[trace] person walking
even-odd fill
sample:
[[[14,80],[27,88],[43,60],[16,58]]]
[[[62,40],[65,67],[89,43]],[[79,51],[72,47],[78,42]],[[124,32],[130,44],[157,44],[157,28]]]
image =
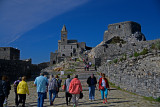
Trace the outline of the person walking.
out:
[[[58,88],[56,96],[58,98],[59,89],[61,86],[61,84],[62,80],[58,78],[60,77],[57,75],[55,77],[58,83]]]
[[[7,94],[8,92],[7,98],[9,96],[11,88],[11,84],[10,83],[9,78],[10,77],[6,76],[6,79],[5,79],[7,87]]]
[[[7,87],[6,83],[3,79],[3,75],[2,78],[2,80],[0,80],[0,107],[3,107],[4,100],[7,99],[8,96],[7,91]]]
[[[28,86],[26,82],[26,78],[24,75],[22,78],[22,81],[18,84],[17,89],[17,95],[18,93],[20,100],[19,98],[18,104],[18,106],[21,101],[22,103],[22,107],[25,107],[26,96],[26,92],[29,96],[29,93]]]
[[[7,96],[7,98],[5,98],[4,105],[7,106],[7,100],[10,93],[11,87],[9,79],[9,77],[5,75],[2,77],[3,82],[4,80],[6,84]]]
[[[69,92],[70,81],[71,83],[70,75],[67,75],[67,79],[65,80],[64,84],[66,88],[65,90],[66,102],[67,107],[70,102],[72,97],[72,96]],[[68,98],[69,98],[69,99],[68,100]]]
[[[102,74],[104,73],[100,73],[99,77],[98,78],[98,85],[99,83],[100,78],[102,78]]]
[[[48,86],[46,86],[46,90],[45,94],[44,99],[47,99],[47,96]],[[48,75],[44,75],[44,78],[45,76],[47,80],[48,79],[47,76]]]
[[[92,75],[87,79],[87,83],[89,87],[89,99],[90,101],[95,100],[95,90],[97,82],[96,77],[95,78],[94,74],[90,74]]]
[[[103,101],[103,103],[107,103],[107,101],[108,89],[110,91],[109,83],[108,82],[107,78],[105,78],[105,74],[103,72],[102,77],[101,79],[100,77],[99,84],[99,89],[101,92],[101,97]],[[105,94],[105,100],[104,97],[104,92]]]
[[[92,66],[92,62],[90,60],[89,65],[90,68]]]
[[[19,83],[20,81],[21,83],[21,77],[19,77],[18,80],[17,79],[14,83],[14,87],[15,97],[15,105],[18,106],[18,100],[17,87]]]
[[[38,98],[38,105],[36,106],[41,107],[43,107],[45,93],[46,91],[46,87],[48,84],[48,79],[47,81],[46,76],[45,78],[43,73],[40,73],[40,76],[37,77],[34,82],[34,86],[38,87],[37,88]]]
[[[58,88],[58,84],[57,80],[52,76],[54,75],[50,75],[50,77],[48,81],[48,85],[49,97],[50,105],[53,105],[54,100],[55,100]],[[52,96],[53,93],[53,98]]]
[[[78,79],[78,75],[75,75],[75,78],[71,80],[73,81],[70,82],[69,89],[69,93],[73,94],[72,95],[73,106],[75,107],[78,106],[78,101],[80,96],[80,92],[82,92],[82,86],[80,80]]]
[[[87,71],[89,71],[89,63],[86,64]]]

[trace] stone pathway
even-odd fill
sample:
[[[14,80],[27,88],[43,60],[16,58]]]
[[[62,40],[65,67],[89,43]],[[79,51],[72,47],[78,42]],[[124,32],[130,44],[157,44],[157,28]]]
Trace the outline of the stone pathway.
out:
[[[160,107],[160,103],[151,101],[144,100],[143,97],[136,95],[131,94],[123,91],[117,90],[113,90],[109,91],[108,98],[108,102],[109,103],[105,104],[102,103],[100,91],[99,91],[96,89],[95,101],[89,101],[89,95],[88,88],[86,82],[87,79],[93,72],[97,78],[98,74],[92,68],[91,71],[83,71],[83,67],[81,67],[76,69],[80,72],[78,72],[79,78],[83,86],[83,92],[84,96],[82,100],[81,98],[79,101],[79,107]],[[33,87],[33,81],[29,81],[28,83],[29,87],[30,95],[27,95],[26,106],[27,107],[36,107],[37,105],[37,96],[36,89],[37,88]],[[66,107],[65,100],[65,93],[63,92],[59,92],[59,98],[56,98],[54,102],[54,105],[50,107],[55,107],[53,106],[60,107]],[[9,107],[14,107],[14,92],[12,87],[11,94],[9,95],[8,102]],[[45,107],[49,107],[49,102],[49,99],[45,99],[44,106]],[[70,107],[74,106],[73,105],[72,102],[69,106]],[[63,81],[62,83],[64,83]]]

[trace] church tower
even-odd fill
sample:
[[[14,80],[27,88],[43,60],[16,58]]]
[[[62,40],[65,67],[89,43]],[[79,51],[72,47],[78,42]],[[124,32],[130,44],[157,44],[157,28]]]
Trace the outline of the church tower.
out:
[[[63,27],[61,31],[61,43],[63,44],[67,44],[67,30],[65,25],[63,25]]]

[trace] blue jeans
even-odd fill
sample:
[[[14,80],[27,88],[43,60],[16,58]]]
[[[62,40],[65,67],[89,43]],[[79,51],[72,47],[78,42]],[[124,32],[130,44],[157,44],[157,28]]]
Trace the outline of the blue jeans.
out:
[[[44,93],[40,92],[38,92],[38,107],[43,107],[44,100],[45,92]]]
[[[106,88],[103,89],[105,90],[100,90],[101,92],[101,98],[104,99],[104,92],[105,94],[105,98],[107,98],[108,93],[108,89]]]
[[[57,92],[58,91],[53,90],[49,90],[49,100],[51,104],[51,100],[53,102],[55,99]],[[53,98],[52,96],[53,93]]]
[[[89,99],[94,100],[95,98],[95,86],[93,85],[89,87]]]

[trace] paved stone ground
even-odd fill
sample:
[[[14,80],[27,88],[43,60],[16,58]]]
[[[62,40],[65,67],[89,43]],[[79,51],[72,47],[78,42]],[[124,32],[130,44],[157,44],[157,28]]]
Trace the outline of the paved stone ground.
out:
[[[84,97],[84,98],[79,100],[79,107],[160,107],[160,103],[156,102],[151,102],[143,99],[143,97],[135,95],[130,94],[123,91],[117,90],[111,90],[109,93],[108,98],[108,102],[110,103],[104,104],[103,105],[101,98],[100,93],[97,89],[96,92],[96,100],[91,102],[91,101],[88,100],[88,91],[83,91]],[[26,106],[29,107],[36,107],[37,105],[37,96],[36,89],[34,88],[30,88],[30,95],[27,95]],[[59,94],[59,98],[56,98],[54,103],[53,107],[55,106],[60,107],[66,107],[65,101],[65,97],[64,92],[60,92]],[[9,99],[8,104],[9,102],[9,107],[14,107],[14,95],[13,90],[10,96],[9,95]],[[49,103],[48,99],[46,99],[44,105],[46,107],[50,106],[49,105]],[[71,102],[70,107],[72,107],[72,103]]]
[[[98,75],[92,68],[91,71],[83,71],[83,69],[81,68],[79,69],[77,68],[79,72],[78,71],[80,81],[81,81],[83,86],[83,90],[87,90],[85,91],[83,91],[84,96],[82,100],[81,98],[79,101],[79,107],[160,107],[160,103],[151,101],[144,100],[143,97],[136,95],[131,94],[123,91],[117,90],[113,90],[109,91],[108,98],[108,102],[109,103],[105,104],[102,103],[100,91],[96,90],[95,101],[89,101],[89,93],[87,89],[88,89],[86,82],[87,79],[93,72],[97,77]],[[30,94],[31,95],[27,95],[26,106],[29,107],[36,107],[37,105],[37,96],[36,89],[37,88],[33,87],[33,81],[29,81],[28,83]],[[59,98],[56,98],[52,107],[56,106],[59,107],[66,107],[65,100],[65,96],[64,92],[59,92]],[[11,90],[11,93],[8,99],[8,103],[9,107],[14,107],[14,92],[15,91]],[[44,103],[44,107],[48,107],[49,105],[49,99],[46,99]],[[72,107],[73,105],[71,102],[69,106]]]

